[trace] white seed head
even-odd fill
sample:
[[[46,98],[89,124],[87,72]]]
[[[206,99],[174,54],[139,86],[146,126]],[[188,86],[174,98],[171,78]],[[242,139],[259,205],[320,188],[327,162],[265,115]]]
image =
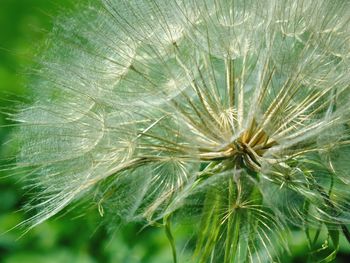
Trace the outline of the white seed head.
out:
[[[197,252],[202,263],[211,256],[216,262],[271,262],[278,259],[274,238],[281,238],[278,231],[289,225],[315,225],[323,223],[336,229],[350,223],[349,192],[350,58],[350,6],[348,1],[274,0],[265,1],[215,0],[103,0],[98,4],[87,4],[83,13],[65,15],[59,20],[39,58],[40,62],[34,73],[38,76],[33,84],[34,103],[22,109],[15,118],[21,125],[16,135],[22,143],[17,159],[17,167],[31,167],[33,172],[28,175],[38,193],[31,208],[39,210],[30,222],[35,226],[78,199],[90,197],[104,214],[120,218],[125,221],[146,220],[151,223],[178,212],[188,218],[201,216],[204,228],[198,233]]]

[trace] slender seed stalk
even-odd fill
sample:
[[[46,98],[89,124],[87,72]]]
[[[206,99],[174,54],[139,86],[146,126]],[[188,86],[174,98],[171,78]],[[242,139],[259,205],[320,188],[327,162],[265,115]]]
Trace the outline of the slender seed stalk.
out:
[[[171,247],[173,259],[173,263],[177,263],[177,257],[176,246],[174,238],[171,231],[171,227],[170,216],[168,216],[164,218],[164,222],[165,232]]]
[[[234,209],[233,190],[234,185],[233,184],[233,179],[231,178],[229,179],[228,192],[228,206],[230,210],[231,208],[233,212],[233,216],[232,214],[228,216],[225,245],[225,254],[224,263],[229,263],[231,262],[231,258],[235,255],[231,253],[232,246],[236,244],[231,243],[231,238],[234,234],[232,231],[232,224],[234,220],[235,216],[236,217]]]

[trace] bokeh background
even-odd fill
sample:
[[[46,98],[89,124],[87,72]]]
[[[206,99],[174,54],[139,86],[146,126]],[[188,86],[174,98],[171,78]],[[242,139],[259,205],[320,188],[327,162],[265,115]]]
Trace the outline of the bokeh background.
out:
[[[23,235],[25,228],[13,228],[30,216],[21,210],[27,199],[21,175],[13,176],[10,171],[0,169],[0,263],[88,263],[92,262],[135,263],[171,263],[171,250],[163,230],[158,228],[143,228],[138,224],[131,224],[113,231],[99,223],[101,219],[97,211],[91,210],[82,211],[78,214],[66,213],[44,223]],[[33,59],[38,47],[52,27],[55,16],[72,6],[73,0],[0,0],[0,163],[0,167],[11,163],[6,158],[11,152],[13,147],[10,140],[11,127],[7,127],[12,124],[6,113],[13,111],[18,103],[31,92],[25,88],[29,78],[26,73],[33,63]],[[291,239],[293,245],[291,249],[291,255],[285,255],[282,262],[306,262],[308,247],[302,232],[293,232]],[[340,252],[335,262],[350,262],[350,247],[342,237]],[[181,226],[178,226],[176,230],[181,237]]]

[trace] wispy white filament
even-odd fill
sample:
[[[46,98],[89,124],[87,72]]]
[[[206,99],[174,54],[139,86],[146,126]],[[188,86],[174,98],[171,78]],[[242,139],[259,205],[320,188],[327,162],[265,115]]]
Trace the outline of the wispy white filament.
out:
[[[83,12],[61,18],[49,38],[46,49],[41,53],[35,75],[33,104],[22,109],[14,118],[21,124],[16,136],[21,140],[21,148],[17,158],[17,167],[31,167],[36,170],[30,176],[37,193],[31,209],[40,209],[31,221],[34,226],[52,216],[71,203],[83,197],[95,199],[100,211],[113,214],[125,220],[146,220],[153,222],[179,211],[190,217],[202,214],[208,228],[198,238],[198,252],[218,262],[271,262],[278,259],[272,236],[279,237],[278,230],[285,224],[312,224],[318,221],[339,226],[350,223],[349,188],[350,62],[350,7],[348,1],[274,0],[265,1],[213,0],[104,0],[98,4],[87,3]]]

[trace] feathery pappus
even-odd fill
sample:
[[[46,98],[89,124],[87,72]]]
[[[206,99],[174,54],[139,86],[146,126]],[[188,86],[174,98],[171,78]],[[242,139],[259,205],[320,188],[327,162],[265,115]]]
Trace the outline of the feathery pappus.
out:
[[[16,167],[28,170],[28,181],[36,193],[28,209],[38,211],[27,223],[34,226],[46,220],[77,200],[89,198],[109,223],[139,221],[151,224],[163,221],[169,231],[170,222],[195,221],[196,246],[193,252],[193,262],[281,262],[280,253],[289,249],[285,237],[290,227],[302,229],[313,247],[313,229],[325,228],[335,248],[325,260],[334,259],[341,234],[350,240],[348,226],[350,222],[350,132],[350,2],[339,0],[262,0],[102,0],[82,4],[76,12],[60,17],[38,57],[38,66],[32,70],[34,75],[32,103],[24,107],[13,117],[19,126],[14,135],[20,143]],[[180,256],[174,250],[174,261]]]

